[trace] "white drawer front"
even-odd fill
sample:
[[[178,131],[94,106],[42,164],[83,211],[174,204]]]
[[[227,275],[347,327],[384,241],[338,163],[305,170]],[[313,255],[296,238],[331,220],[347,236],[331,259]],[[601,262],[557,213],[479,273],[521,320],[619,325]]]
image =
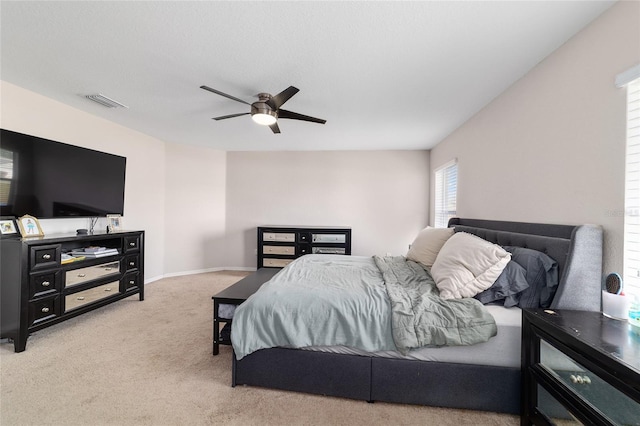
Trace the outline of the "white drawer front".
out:
[[[291,242],[295,242],[295,233],[286,233],[268,232],[264,232],[263,235],[263,241],[270,241]]]
[[[263,246],[263,253],[266,254],[292,255],[295,255],[295,247],[291,246]]]
[[[66,287],[90,281],[99,278],[115,274],[116,275],[120,273],[120,265],[119,260],[115,262],[111,262],[104,264],[71,270],[67,271],[65,274],[65,287]]]
[[[99,286],[66,296],[65,299],[65,312],[107,297],[113,296],[119,293],[119,281],[113,282]]]
[[[268,267],[284,267],[293,261],[294,260],[288,259],[264,259],[263,264],[263,266]]]

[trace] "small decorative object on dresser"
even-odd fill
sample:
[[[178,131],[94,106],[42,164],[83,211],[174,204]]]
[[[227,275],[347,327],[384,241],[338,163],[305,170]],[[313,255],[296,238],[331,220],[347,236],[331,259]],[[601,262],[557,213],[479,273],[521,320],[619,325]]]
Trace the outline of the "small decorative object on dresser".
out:
[[[24,215],[18,219],[18,223],[21,234],[24,237],[39,237],[44,236],[44,233],[37,218],[30,215]]]
[[[7,216],[5,217],[0,217],[0,238],[19,237],[20,235],[16,226],[14,217]]]
[[[281,268],[292,262],[293,260],[306,254],[328,254],[351,255],[351,228],[333,227],[305,227],[283,226],[263,226],[257,228],[257,268],[268,267],[274,267]]]
[[[111,215],[107,215],[108,225],[108,232],[117,232],[122,231],[123,228],[122,223],[122,219],[121,215],[115,214]]]

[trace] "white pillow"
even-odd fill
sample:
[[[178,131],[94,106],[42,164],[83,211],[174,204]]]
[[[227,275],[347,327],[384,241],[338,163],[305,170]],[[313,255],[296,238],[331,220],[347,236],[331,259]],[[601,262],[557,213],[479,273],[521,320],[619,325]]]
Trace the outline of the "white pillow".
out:
[[[447,240],[454,234],[454,228],[438,228],[428,227],[420,231],[411,245],[406,257],[410,260],[420,263],[427,267],[431,267],[436,259],[438,253]]]
[[[440,251],[431,269],[431,273],[443,299],[453,299],[471,297],[491,287],[511,259],[511,254],[499,246],[474,235],[462,232],[453,235],[444,245]]]

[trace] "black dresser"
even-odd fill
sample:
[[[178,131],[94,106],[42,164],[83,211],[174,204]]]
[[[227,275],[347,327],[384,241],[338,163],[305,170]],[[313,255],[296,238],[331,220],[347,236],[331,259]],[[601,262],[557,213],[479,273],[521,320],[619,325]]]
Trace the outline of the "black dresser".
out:
[[[30,333],[82,314],[137,293],[140,300],[144,300],[144,231],[97,233],[85,235],[58,235],[30,238],[1,239],[0,246],[1,337],[13,339],[15,352],[23,352]],[[68,259],[64,255],[73,251],[101,247],[105,249],[103,254],[97,252],[82,258]]]
[[[295,259],[306,254],[330,254],[351,255],[351,229],[342,227],[305,227],[283,226],[262,226],[257,228],[257,268],[268,267],[282,268]]]

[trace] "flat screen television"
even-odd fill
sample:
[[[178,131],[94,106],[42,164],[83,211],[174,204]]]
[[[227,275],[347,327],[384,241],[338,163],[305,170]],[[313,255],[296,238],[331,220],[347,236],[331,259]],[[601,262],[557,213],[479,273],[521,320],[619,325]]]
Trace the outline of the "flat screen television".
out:
[[[5,216],[14,216],[18,217],[29,214],[39,219],[73,217],[98,217],[110,214],[123,214],[126,166],[126,158],[115,155],[2,129],[0,129],[0,215]]]

